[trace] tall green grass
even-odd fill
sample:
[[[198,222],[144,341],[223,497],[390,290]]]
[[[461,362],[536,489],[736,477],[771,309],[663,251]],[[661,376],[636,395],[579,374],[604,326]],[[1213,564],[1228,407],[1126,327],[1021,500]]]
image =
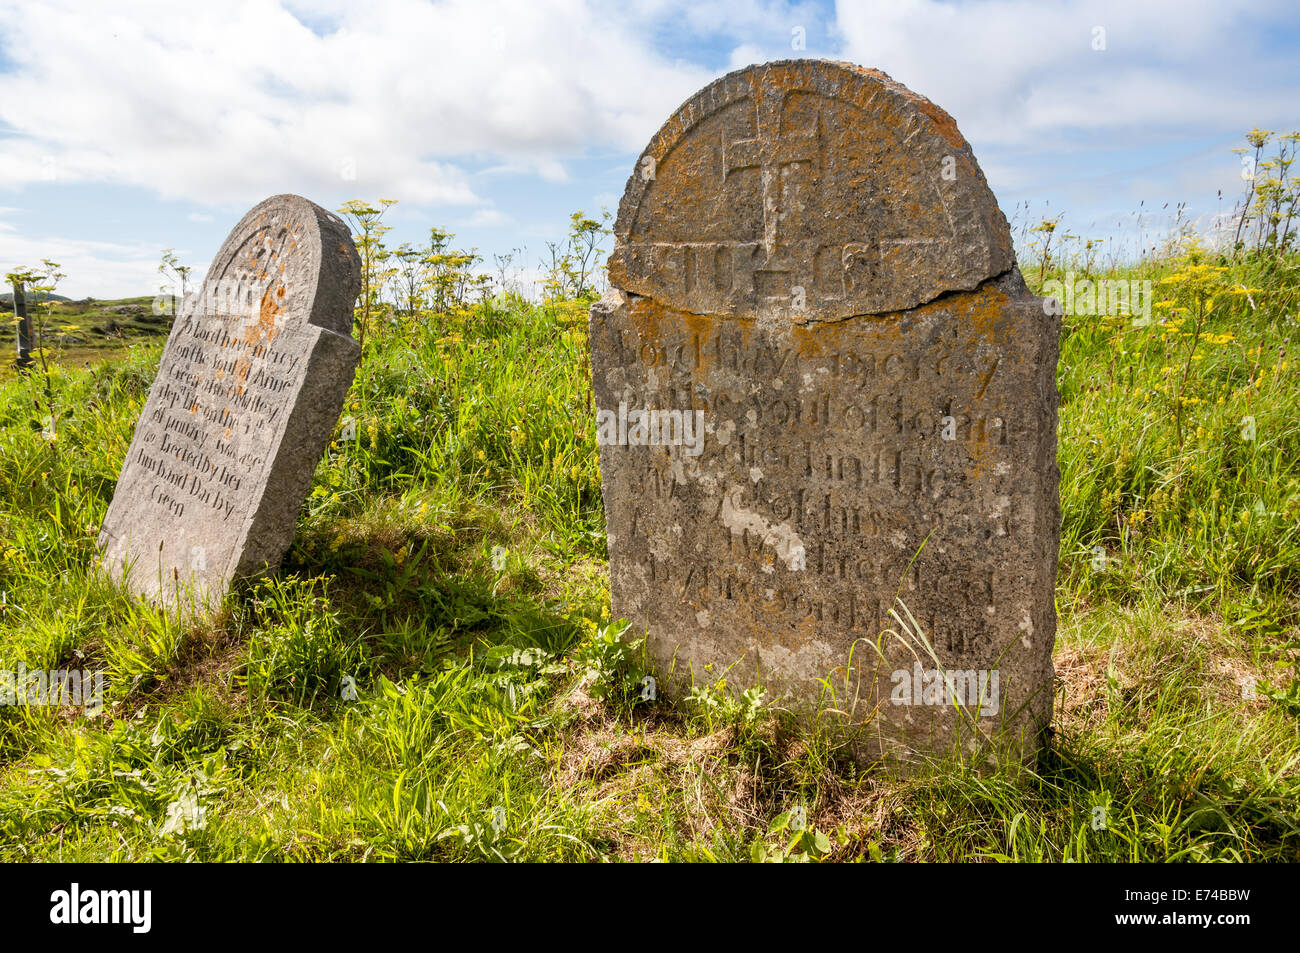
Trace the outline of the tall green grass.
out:
[[[756,689],[739,698],[705,684],[675,704],[645,696],[639,653],[625,646],[608,614],[608,588],[583,301],[534,305],[509,296],[425,325],[378,321],[279,577],[244,585],[211,620],[183,621],[117,593],[90,571],[96,535],[159,355],[139,344],[110,364],[55,375],[53,432],[46,398],[21,378],[0,387],[0,667],[106,669],[111,705],[96,719],[61,709],[0,707],[0,858],[17,859],[761,859],[1259,860],[1300,858],[1300,704],[1295,687],[1300,507],[1300,394],[1287,349],[1300,312],[1297,256],[1238,262],[1189,246],[1141,266],[1085,275],[1152,281],[1158,303],[1149,327],[1125,315],[1064,317],[1059,377],[1062,526],[1057,711],[1052,744],[1035,771],[981,776],[947,765],[903,779],[860,769],[823,733],[799,728]]]

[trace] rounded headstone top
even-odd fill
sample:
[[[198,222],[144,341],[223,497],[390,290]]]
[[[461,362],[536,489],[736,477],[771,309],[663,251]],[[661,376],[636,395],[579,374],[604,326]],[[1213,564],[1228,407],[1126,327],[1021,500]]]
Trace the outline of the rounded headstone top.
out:
[[[698,314],[749,317],[784,315],[799,323],[908,310],[950,291],[969,290],[1015,265],[1009,228],[965,139],[946,112],[878,71],[831,61],[793,60],[748,67],[714,81],[684,103],[663,126],[640,157],[620,203],[608,272],[614,287]]]
[[[352,310],[360,284],[360,261],[347,226],[338,216],[300,196],[283,193],[264,200],[250,210],[233,229],[214,258],[192,307],[199,313],[228,315],[241,314],[284,330],[309,323],[349,336],[352,328]]]

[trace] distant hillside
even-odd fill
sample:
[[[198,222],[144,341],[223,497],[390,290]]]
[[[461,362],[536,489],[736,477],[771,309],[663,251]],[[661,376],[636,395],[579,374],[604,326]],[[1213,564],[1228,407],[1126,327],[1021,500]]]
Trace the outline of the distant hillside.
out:
[[[55,294],[54,295],[38,294],[34,292],[27,292],[27,299],[29,303],[39,301],[52,300],[56,302],[69,302],[73,300],[67,297]],[[12,291],[8,291],[0,295],[0,303],[7,305],[12,307],[13,296]]]
[[[165,338],[171,327],[171,314],[157,313],[154,296],[120,299],[89,299],[73,300],[55,295],[48,316],[43,299],[30,309],[34,324],[47,324],[47,342],[58,362],[72,366],[115,357],[132,344]],[[6,294],[0,301],[0,353],[13,351],[16,327],[12,317],[12,296]]]

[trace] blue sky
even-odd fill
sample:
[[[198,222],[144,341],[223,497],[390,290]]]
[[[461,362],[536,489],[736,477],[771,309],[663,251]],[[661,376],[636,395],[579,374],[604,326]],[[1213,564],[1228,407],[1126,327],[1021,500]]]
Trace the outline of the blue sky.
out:
[[[523,263],[533,269],[574,210],[614,209],[636,157],[663,120],[694,90],[735,67],[791,56],[833,57],[879,68],[949,110],[972,145],[1005,212],[1016,225],[1061,212],[1071,232],[1109,239],[1116,249],[1158,238],[1179,201],[1202,223],[1231,208],[1242,188],[1240,159],[1230,152],[1255,125],[1286,132],[1300,127],[1300,5],[1291,2],[1044,2],[1036,0],[949,3],[921,0],[840,3],[536,0],[373,0],[369,2],[274,0],[202,4],[0,0],[0,270],[50,257],[64,265],[66,295],[112,297],[156,292],[159,252],[170,246],[200,274],[241,213],[267,195],[290,190],[333,209],[350,198],[399,200],[387,217],[390,244],[421,242],[435,224],[485,256],[523,246]]]

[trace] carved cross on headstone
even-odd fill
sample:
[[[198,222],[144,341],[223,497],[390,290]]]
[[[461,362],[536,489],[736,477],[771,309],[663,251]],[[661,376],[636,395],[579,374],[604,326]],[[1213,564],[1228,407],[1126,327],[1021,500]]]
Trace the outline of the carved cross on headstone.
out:
[[[763,212],[763,244],[769,261],[774,256],[779,242],[779,223],[787,213],[781,207],[784,169],[802,162],[816,164],[820,142],[820,118],[815,119],[811,129],[782,133],[781,124],[786,98],[785,91],[761,87],[756,97],[755,137],[724,143],[723,156],[723,182],[733,172],[747,168],[758,168],[761,176]]]

